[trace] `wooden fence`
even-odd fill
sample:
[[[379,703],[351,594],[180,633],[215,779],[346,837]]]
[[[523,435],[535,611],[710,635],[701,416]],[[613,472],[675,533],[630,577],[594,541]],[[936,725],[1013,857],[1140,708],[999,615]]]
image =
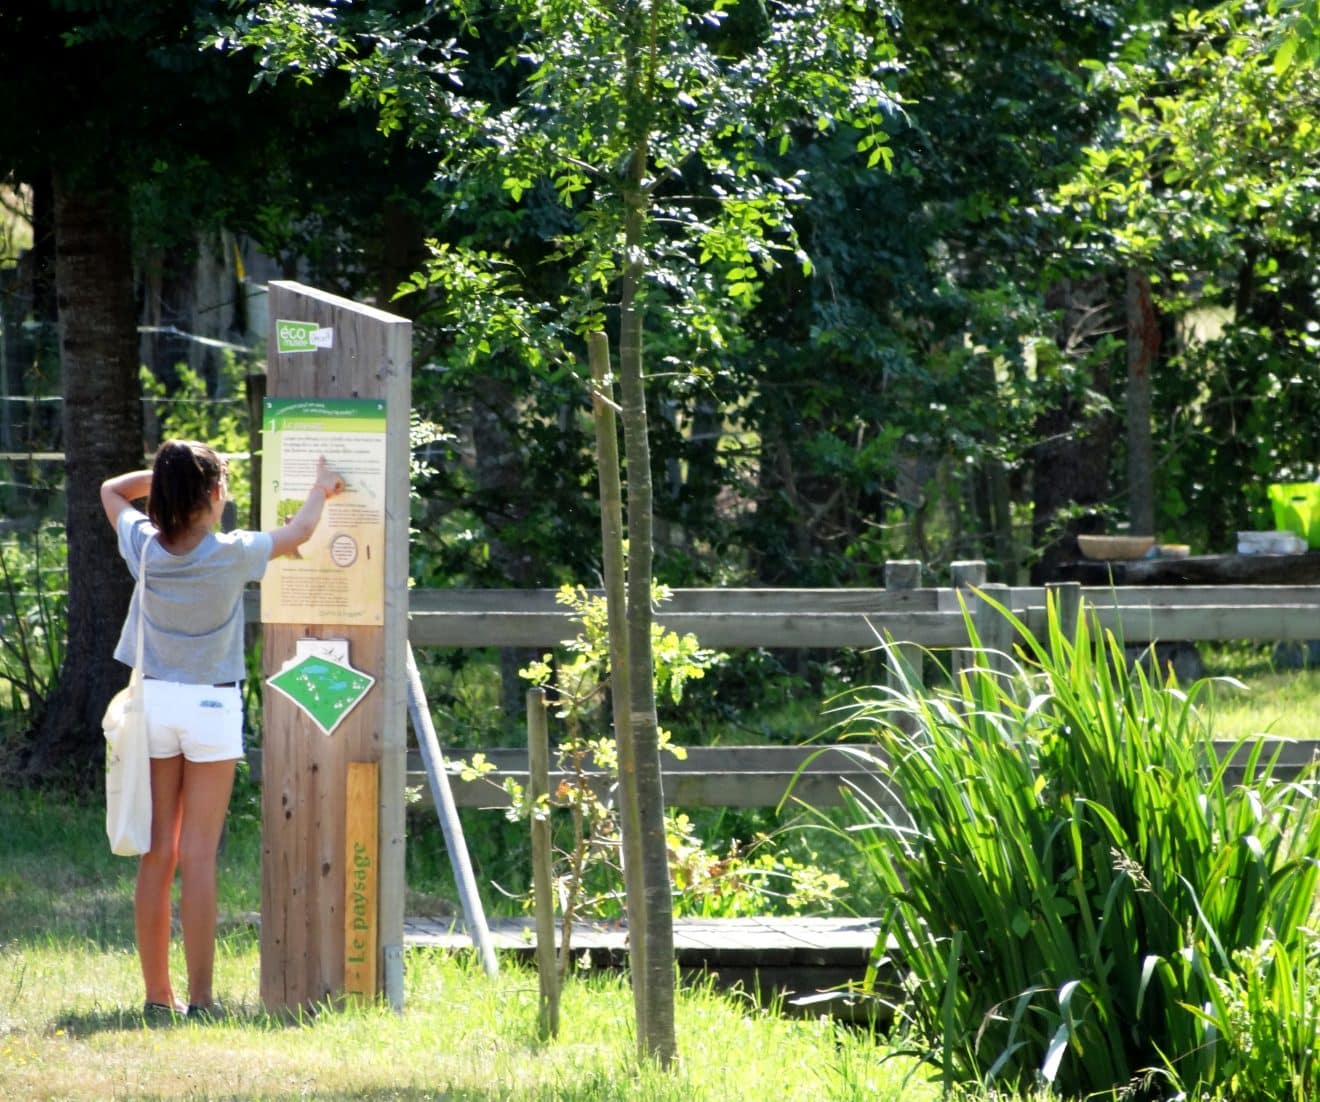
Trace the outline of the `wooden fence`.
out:
[[[672,630],[693,633],[707,647],[824,648],[876,647],[884,637],[933,648],[964,648],[968,641],[958,589],[680,589],[658,610],[657,621]],[[1132,645],[1160,641],[1268,641],[1320,639],[1320,586],[1162,587],[1094,588],[1068,583],[1053,587],[984,586],[982,592],[1012,610],[1036,634],[1044,631],[1047,588],[1080,597],[1103,625]],[[570,610],[556,604],[553,590],[414,590],[410,602],[410,639],[415,647],[550,647],[578,633]],[[982,629],[997,638],[997,618],[965,590],[961,592]]]
[[[920,572],[915,563],[889,564],[890,587],[865,589],[677,589],[656,615],[667,629],[694,634],[706,647],[806,649],[878,648],[883,639],[901,643],[904,661],[920,663],[922,650],[948,651],[955,666],[968,644],[967,619],[970,615],[986,647],[1009,651],[1013,629],[979,594],[1008,608],[1036,635],[1045,633],[1047,596],[1052,590],[1067,623],[1081,606],[1131,647],[1155,643],[1219,641],[1302,641],[1320,637],[1320,586],[1083,587],[1073,582],[1046,587],[985,586],[982,563],[957,564],[954,576],[964,584],[944,589],[910,585]],[[683,761],[664,756],[665,795],[672,806],[756,807],[778,805],[793,784],[793,797],[818,807],[838,804],[843,787],[855,786],[884,797],[877,775],[847,749],[819,745],[689,748]],[[414,590],[410,596],[409,640],[417,647],[552,647],[578,634],[572,611],[556,602],[556,590],[453,590]],[[483,781],[452,781],[458,806],[495,807],[508,803],[497,783],[507,775],[526,784],[526,750],[482,749],[497,770]],[[1320,742],[1285,745],[1280,764],[1290,773],[1310,759]],[[427,791],[419,759],[409,757],[409,783]]]

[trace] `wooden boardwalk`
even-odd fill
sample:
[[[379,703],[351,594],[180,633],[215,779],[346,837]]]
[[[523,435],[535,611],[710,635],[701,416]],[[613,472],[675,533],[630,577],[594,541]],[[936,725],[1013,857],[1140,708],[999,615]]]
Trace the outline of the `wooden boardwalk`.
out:
[[[674,923],[675,958],[682,974],[688,978],[710,977],[720,988],[737,987],[760,998],[783,997],[788,1005],[809,1012],[818,1007],[843,1016],[853,1016],[842,1000],[828,998],[828,993],[862,979],[878,936],[879,920],[872,918],[760,918],[738,919],[676,919]],[[628,932],[624,923],[583,923],[575,925],[570,945],[582,968],[620,968],[627,962]],[[471,949],[472,942],[459,918],[405,918],[404,939],[406,949],[431,947],[451,951]],[[512,954],[529,964],[534,964],[535,934],[532,919],[494,919],[490,924],[492,941],[498,952]]]

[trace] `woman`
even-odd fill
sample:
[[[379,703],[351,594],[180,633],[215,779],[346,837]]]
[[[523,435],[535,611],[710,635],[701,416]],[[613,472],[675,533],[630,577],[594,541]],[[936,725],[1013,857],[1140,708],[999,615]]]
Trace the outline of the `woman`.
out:
[[[144,541],[153,541],[147,551],[143,667],[153,809],[150,851],[140,858],[135,897],[136,940],[146,989],[145,1015],[150,1019],[185,1013],[191,1019],[221,1016],[212,988],[216,917],[216,856],[238,758],[242,757],[243,592],[247,583],[261,578],[271,557],[293,554],[314,532],[326,501],[342,490],[342,480],[319,459],[315,480],[300,511],[284,526],[269,532],[215,532],[227,497],[226,464],[212,448],[196,442],[171,440],[160,445],[151,470],[126,473],[103,482],[100,498],[130,572],[136,576]],[[180,912],[188,977],[188,1004],[176,1000],[170,980],[171,891],[176,868],[182,873]],[[129,667],[135,662],[138,594],[136,590],[114,656]],[[146,515],[131,503],[148,498]]]

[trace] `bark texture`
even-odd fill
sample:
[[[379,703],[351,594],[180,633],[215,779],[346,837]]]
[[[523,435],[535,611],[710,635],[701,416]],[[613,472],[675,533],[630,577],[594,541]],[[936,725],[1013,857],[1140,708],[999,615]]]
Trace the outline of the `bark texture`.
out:
[[[1150,279],[1143,271],[1129,268],[1126,278],[1125,309],[1126,316],[1127,412],[1127,464],[1130,532],[1135,535],[1155,535],[1153,430],[1152,425],[1152,372],[1160,347],[1160,330],[1153,302]]]
[[[644,1013],[637,1022],[640,1055],[667,1067],[675,1057],[673,916],[665,830],[652,645],[653,490],[642,350],[642,322],[639,299],[644,273],[642,245],[647,197],[641,182],[649,154],[644,138],[635,146],[625,200],[624,255],[620,293],[620,376],[627,479],[627,528],[628,534],[627,607],[631,705],[630,724],[636,757],[637,816],[640,826],[641,878],[644,888],[643,927],[631,932],[635,943],[639,935],[644,938]]]
[[[645,921],[642,834],[638,805],[636,751],[631,724],[632,693],[630,680],[626,564],[618,438],[607,338],[603,333],[593,333],[587,338],[593,382],[593,413],[596,433],[601,511],[602,551],[609,637],[611,700],[620,783],[620,808],[627,914],[630,930],[642,930]],[[640,1022],[647,1012],[646,979],[646,938],[635,937],[630,947],[635,1016]]]
[[[127,213],[111,192],[85,190],[57,175],[54,185],[57,298],[63,368],[63,448],[66,458],[68,573],[68,637],[62,670],[25,755],[23,771],[29,782],[68,782],[88,790],[100,781],[105,757],[100,719],[110,696],[127,682],[128,670],[112,658],[133,585],[99,501],[100,484],[106,477],[142,466],[141,410],[130,230]]]

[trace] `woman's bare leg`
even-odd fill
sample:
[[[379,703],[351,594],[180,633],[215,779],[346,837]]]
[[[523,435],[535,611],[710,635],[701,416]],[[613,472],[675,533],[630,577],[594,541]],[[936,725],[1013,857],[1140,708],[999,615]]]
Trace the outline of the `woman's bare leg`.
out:
[[[216,891],[217,850],[232,790],[236,759],[215,762],[185,762],[183,769],[182,796],[182,826],[179,837],[179,863],[182,879],[180,912],[189,984],[189,1004],[206,1007],[214,1001],[212,988],[217,910]]]
[[[135,895],[135,922],[137,945],[144,981],[147,1001],[173,1007],[174,999],[169,970],[171,927],[171,894],[178,856],[181,815],[181,794],[185,760],[180,756],[150,760],[152,804],[151,848],[139,861]]]

